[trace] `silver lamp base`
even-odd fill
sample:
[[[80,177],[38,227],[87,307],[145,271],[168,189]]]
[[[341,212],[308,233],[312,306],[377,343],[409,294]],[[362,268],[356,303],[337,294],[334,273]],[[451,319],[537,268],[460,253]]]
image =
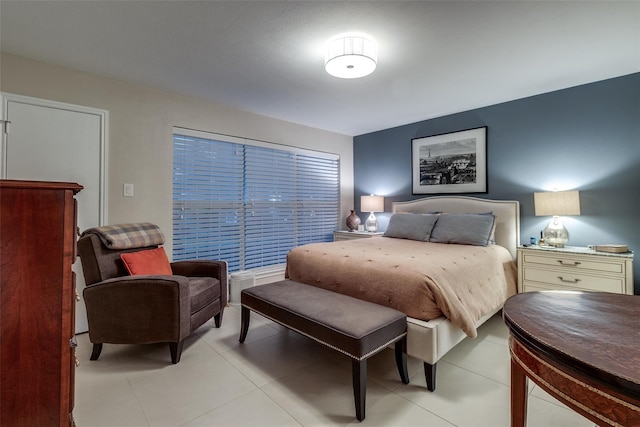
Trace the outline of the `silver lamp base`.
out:
[[[561,248],[565,246],[569,239],[569,232],[563,225],[560,221],[558,216],[554,216],[552,221],[545,227],[542,233],[542,237],[544,240],[545,245]]]
[[[373,212],[371,212],[365,223],[365,227],[366,231],[371,232],[377,232],[378,228],[378,222]]]

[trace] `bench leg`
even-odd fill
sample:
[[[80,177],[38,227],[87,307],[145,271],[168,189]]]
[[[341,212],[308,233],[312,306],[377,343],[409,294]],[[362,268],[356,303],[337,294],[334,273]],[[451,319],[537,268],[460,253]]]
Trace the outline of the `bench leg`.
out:
[[[435,390],[436,380],[436,364],[430,364],[426,362],[424,362],[424,366],[425,376],[427,388],[430,392]]]
[[[407,348],[407,339],[406,334],[403,338],[395,343],[395,355],[396,363],[401,379],[404,384],[409,384],[409,379],[407,365],[407,356],[406,352]]]
[[[240,333],[239,342],[242,343],[245,341],[248,331],[250,320],[250,309],[246,307],[242,306],[241,311],[241,329]]]
[[[352,367],[353,387],[356,412],[356,418],[360,421],[364,420],[365,416],[366,393],[367,373],[367,359],[360,360],[352,359]]]

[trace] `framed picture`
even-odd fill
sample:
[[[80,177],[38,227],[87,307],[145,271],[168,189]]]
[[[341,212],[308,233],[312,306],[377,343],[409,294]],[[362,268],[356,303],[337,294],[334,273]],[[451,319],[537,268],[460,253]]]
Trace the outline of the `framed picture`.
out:
[[[413,194],[462,193],[487,193],[487,158],[486,154],[487,132],[487,127],[481,127],[462,131],[412,139],[412,168]]]

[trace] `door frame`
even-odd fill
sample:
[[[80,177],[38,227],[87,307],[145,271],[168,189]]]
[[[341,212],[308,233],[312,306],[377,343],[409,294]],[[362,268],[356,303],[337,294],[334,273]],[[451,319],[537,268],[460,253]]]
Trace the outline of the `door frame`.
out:
[[[106,110],[38,98],[2,92],[0,92],[0,120],[2,136],[0,146],[0,179],[6,179],[7,173],[7,135],[10,131],[11,123],[7,121],[8,103],[13,102],[42,107],[64,110],[74,112],[94,115],[98,117],[100,124],[100,146],[99,150],[100,156],[99,163],[100,167],[99,176],[99,205],[98,209],[99,219],[98,227],[107,224],[108,178],[107,180],[108,166],[108,121],[109,117],[108,110]]]

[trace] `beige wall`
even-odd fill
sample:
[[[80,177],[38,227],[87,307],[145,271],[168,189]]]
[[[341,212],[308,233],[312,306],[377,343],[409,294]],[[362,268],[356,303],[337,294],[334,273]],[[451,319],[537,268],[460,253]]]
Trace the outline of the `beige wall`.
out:
[[[233,109],[201,100],[178,95],[138,85],[34,61],[3,52],[0,61],[0,91],[4,92],[109,110],[108,149],[108,172],[107,223],[146,221],[155,222],[162,228],[169,239],[167,249],[171,250],[172,130],[174,126],[331,152],[340,155],[341,171],[341,226],[353,205],[353,137],[320,130]],[[135,197],[122,197],[122,183],[134,183]]]

